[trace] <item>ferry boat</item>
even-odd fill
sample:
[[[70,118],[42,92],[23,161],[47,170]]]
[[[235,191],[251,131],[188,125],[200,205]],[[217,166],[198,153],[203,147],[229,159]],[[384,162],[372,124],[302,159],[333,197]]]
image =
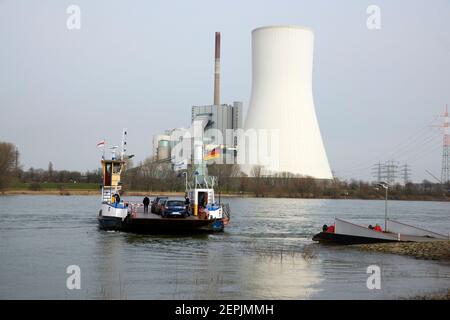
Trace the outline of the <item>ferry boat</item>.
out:
[[[397,221],[388,218],[388,192],[391,186],[386,182],[378,182],[377,189],[381,188],[385,190],[385,208],[384,231],[378,223],[374,227],[370,225],[366,227],[341,219],[335,218],[334,224],[330,226],[324,225],[321,232],[314,235],[312,240],[324,243],[345,244],[364,244],[375,243],[398,242],[423,242],[430,241],[449,240],[450,236],[427,230]]]
[[[335,218],[334,224],[329,227],[324,224],[322,232],[315,234],[312,239],[322,243],[330,243],[347,245],[356,244],[382,243],[391,242],[421,242],[445,240],[449,240],[450,236],[438,233],[390,219],[386,219],[385,224],[385,230],[377,230],[370,227],[363,226],[337,218]]]
[[[230,219],[230,209],[228,204],[217,202],[214,189],[215,179],[207,175],[206,166],[202,161],[196,165],[194,173],[194,185],[190,188],[186,182],[186,193],[190,199],[190,203],[187,209],[188,213],[186,217],[181,216],[173,217],[166,217],[150,212],[144,212],[144,207],[142,203],[136,203],[125,201],[120,197],[123,193],[121,181],[121,176],[125,169],[126,160],[131,157],[126,155],[126,130],[124,130],[122,141],[122,148],[120,157],[116,158],[116,152],[117,147],[113,147],[111,159],[105,159],[104,153],[101,161],[102,169],[102,202],[98,217],[99,228],[105,230],[111,230],[142,233],[164,233],[223,232]]]

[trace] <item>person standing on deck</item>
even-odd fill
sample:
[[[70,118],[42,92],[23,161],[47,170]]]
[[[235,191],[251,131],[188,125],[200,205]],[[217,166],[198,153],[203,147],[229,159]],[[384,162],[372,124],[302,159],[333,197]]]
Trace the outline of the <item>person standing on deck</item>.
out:
[[[120,197],[118,193],[115,193],[113,196],[113,200],[115,201],[111,202],[115,205],[113,206],[117,208],[120,203]]]
[[[185,209],[188,215],[190,215],[190,200],[187,193],[185,195]]]
[[[148,208],[150,201],[148,197],[146,195],[143,200],[144,210],[144,214],[147,214],[148,212]]]

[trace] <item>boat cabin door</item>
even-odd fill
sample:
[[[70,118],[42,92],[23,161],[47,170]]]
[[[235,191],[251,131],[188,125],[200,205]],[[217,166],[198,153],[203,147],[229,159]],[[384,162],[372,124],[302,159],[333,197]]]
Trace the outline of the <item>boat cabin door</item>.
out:
[[[199,212],[199,208],[204,208],[209,204],[215,203],[214,202],[214,190],[212,189],[193,189],[195,190],[191,190],[191,194],[190,197],[193,201],[194,207],[194,216],[197,216]]]
[[[103,186],[111,186],[112,178],[112,163],[110,162],[105,162],[104,165],[103,183]]]

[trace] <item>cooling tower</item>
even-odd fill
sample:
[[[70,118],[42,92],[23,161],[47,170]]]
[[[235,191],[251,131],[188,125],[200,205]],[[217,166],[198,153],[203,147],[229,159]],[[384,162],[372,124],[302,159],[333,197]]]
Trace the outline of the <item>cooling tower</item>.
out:
[[[315,112],[312,90],[313,44],[313,31],[299,26],[269,26],[255,29],[252,33],[252,89],[250,103],[246,118],[245,129],[264,129],[269,130],[278,129],[279,135],[278,159],[264,165],[272,172],[285,172],[324,179],[328,179],[332,177]]]

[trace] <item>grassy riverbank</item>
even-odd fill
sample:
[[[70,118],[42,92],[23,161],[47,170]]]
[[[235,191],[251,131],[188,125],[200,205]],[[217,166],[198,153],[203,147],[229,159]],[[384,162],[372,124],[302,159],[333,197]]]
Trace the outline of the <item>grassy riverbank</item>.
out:
[[[44,188],[39,190],[19,189],[11,189],[0,192],[0,195],[47,195],[84,196],[101,195],[100,189],[66,188],[62,189],[50,188]],[[154,197],[159,196],[180,197],[184,197],[184,192],[154,191],[127,191],[122,194],[125,196],[147,196]],[[247,194],[245,195],[241,194],[229,193],[221,193],[221,196],[226,197],[251,197],[252,195]],[[218,196],[218,193],[215,195]]]
[[[442,241],[418,242],[385,243],[353,245],[353,247],[363,251],[370,251],[375,252],[397,254],[410,256],[421,259],[444,261],[450,262],[450,240],[446,240]]]
[[[11,189],[0,192],[0,195],[63,195],[68,196],[73,195],[80,196],[87,196],[96,195],[100,196],[101,192],[100,189],[66,188],[62,189],[50,188],[44,188],[39,190],[19,189]],[[154,197],[159,195],[164,196],[183,197],[185,192],[174,192],[164,191],[160,192],[156,191],[127,191],[122,194],[125,196],[147,196]],[[251,195],[246,195],[230,193],[221,193],[221,196],[226,197],[251,197]]]
[[[15,182],[8,188],[0,192],[0,195],[65,195],[100,195],[101,189],[99,184],[95,183],[57,183],[51,182],[45,183],[33,183]],[[257,195],[253,192],[248,191],[244,192],[229,191],[227,192],[222,191],[221,195],[225,197],[250,197],[273,198],[290,198],[313,199],[350,199],[373,200],[383,200],[383,197],[350,195],[340,196],[333,196],[321,194],[307,193],[268,193],[264,195]],[[439,196],[433,195],[410,195],[398,196],[391,195],[390,200],[415,201],[450,201],[450,197],[443,195]],[[125,196],[155,196],[159,195],[172,196],[183,196],[184,191],[159,191],[131,190],[125,187]],[[216,190],[217,194],[220,191]]]
[[[0,195],[87,195],[100,195],[101,191],[99,184],[85,183],[65,183],[61,184],[53,183],[45,183],[39,184],[39,187],[29,183],[20,183],[22,184],[17,184],[6,190],[0,191]],[[385,198],[379,197],[355,197],[343,196],[339,197],[321,196],[315,196],[312,194],[269,194],[263,197],[259,196],[261,198],[284,198],[319,199],[349,199],[372,200],[382,200]],[[159,191],[154,191],[128,190],[124,192],[124,196],[155,196],[159,195],[168,196],[183,196],[185,192]],[[389,200],[412,201],[450,201],[450,197],[422,196],[406,196],[404,197],[393,197]],[[221,192],[221,196],[228,197],[259,197],[251,192]]]

